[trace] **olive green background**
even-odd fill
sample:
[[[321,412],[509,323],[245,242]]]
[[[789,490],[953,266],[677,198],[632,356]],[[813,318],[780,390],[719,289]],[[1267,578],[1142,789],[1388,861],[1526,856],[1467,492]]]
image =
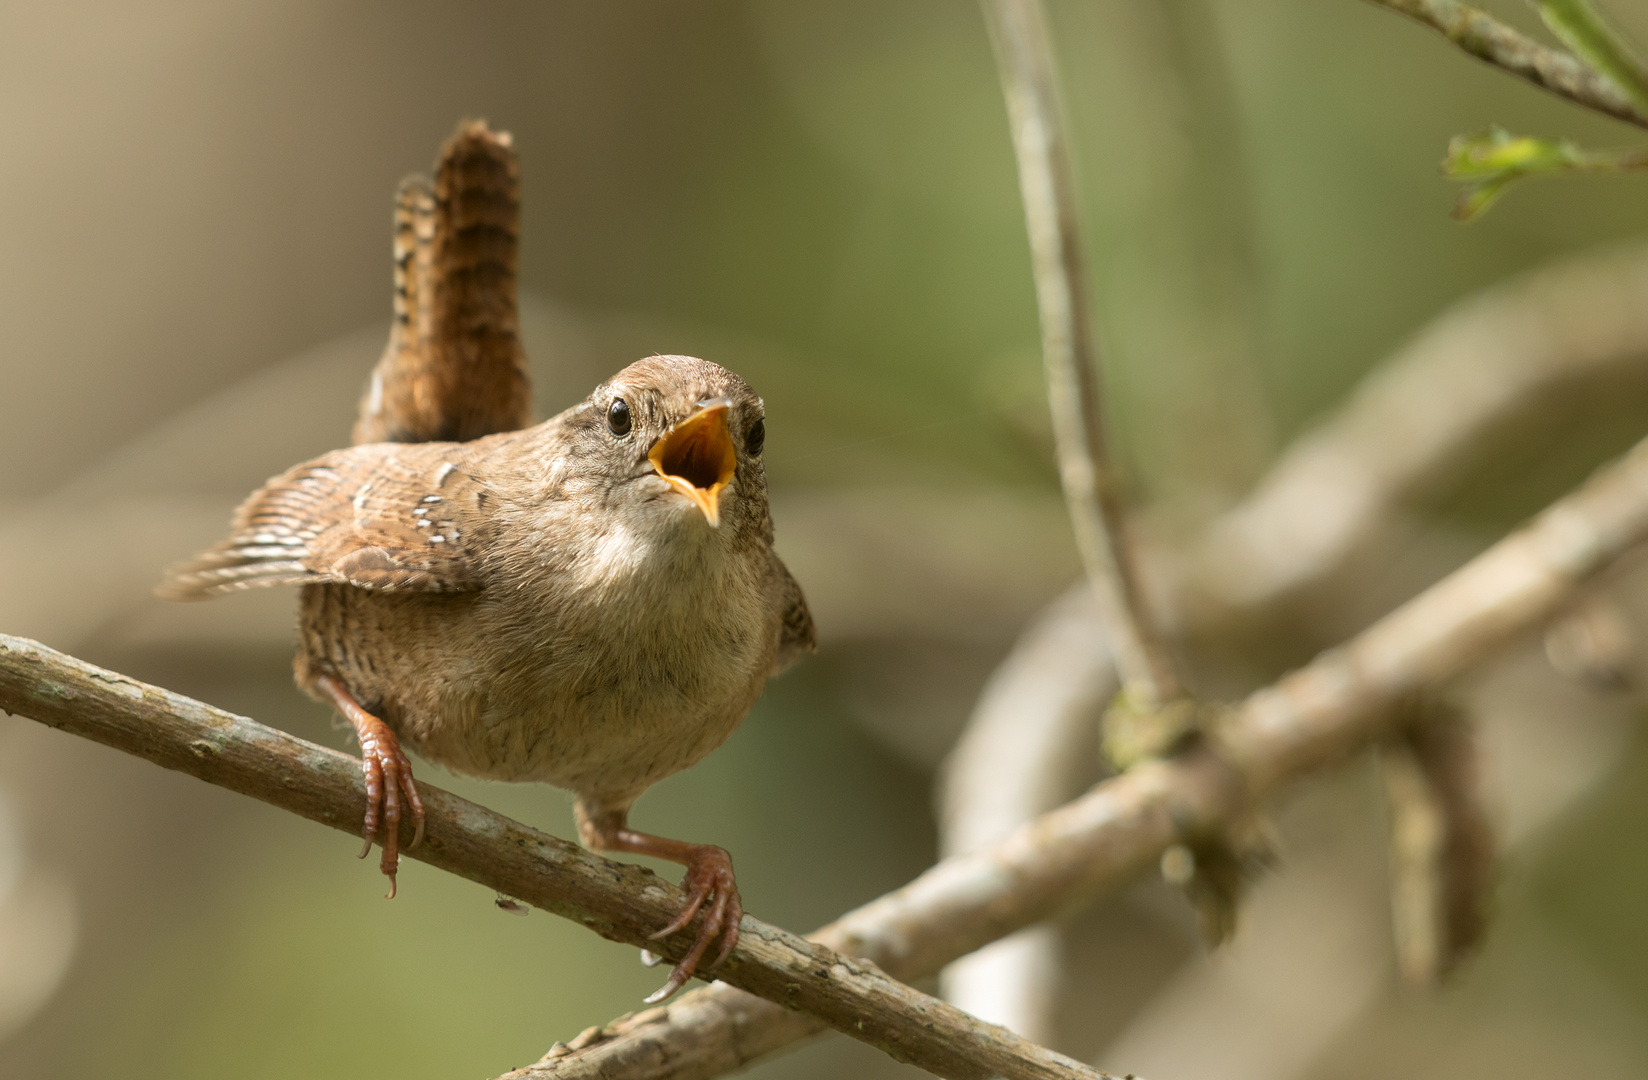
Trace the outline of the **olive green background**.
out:
[[[750,913],[804,931],[912,877],[932,860],[931,770],[1022,620],[1074,576],[1041,402],[1036,312],[1006,121],[981,17],[967,0],[709,3],[163,2],[0,6],[0,507],[0,626],[340,748],[351,744],[289,681],[283,595],[164,610],[145,593],[161,567],[205,541],[260,478],[346,440],[355,394],[388,328],[390,193],[468,115],[514,132],[523,172],[521,287],[542,415],[568,405],[624,362],[653,351],[697,353],[736,369],[766,397],[778,541],[820,603],[821,654],[775,684],[728,746],[640,801],[639,826],[731,848]],[[1559,257],[1648,233],[1648,179],[1591,177],[1524,184],[1469,228],[1448,219],[1453,190],[1436,168],[1450,136],[1489,125],[1616,146],[1644,134],[1576,109],[1469,59],[1429,32],[1357,0],[1058,0],[1050,8],[1074,133],[1112,416],[1131,497],[1155,504],[1164,533],[1183,533],[1241,494],[1279,449],[1433,316],[1472,291]],[[47,1004],[0,1044],[0,1077],[487,1077],[534,1059],[556,1040],[636,1007],[659,978],[621,948],[542,913],[511,919],[475,886],[410,863],[392,904],[352,839],[17,719],[0,718],[0,791],[26,860],[68,887],[77,929],[72,966]],[[1489,952],[1439,996],[1391,990],[1308,1067],[1310,1077],[1641,1075],[1648,1053],[1648,750],[1627,735],[1613,771],[1506,866]],[[1468,555],[1642,434],[1648,391],[1637,387],[1560,402],[1442,486],[1420,512]],[[1094,1058],[1199,944],[1171,894],[1143,885],[1072,924],[1061,1049]],[[1383,853],[1376,783],[1356,767],[1312,787],[1305,843],[1358,851],[1376,892]],[[458,782],[425,765],[419,775],[566,836],[571,810],[559,791]],[[756,1077],[892,1076],[899,1068],[840,1039],[758,1068]],[[1287,639],[1208,678],[1234,693],[1325,642]],[[1609,10],[1648,40],[1648,5],[1614,0]],[[891,600],[873,574],[908,565],[913,575]],[[1532,30],[1524,4],[1493,9]]]

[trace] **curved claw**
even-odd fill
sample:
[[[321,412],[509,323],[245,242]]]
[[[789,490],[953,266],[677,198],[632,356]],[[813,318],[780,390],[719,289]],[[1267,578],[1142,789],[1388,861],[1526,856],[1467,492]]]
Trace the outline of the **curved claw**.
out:
[[[709,903],[702,925],[689,951],[673,969],[665,985],[644,1000],[649,1004],[657,1004],[680,990],[699,970],[700,962],[712,942],[719,936],[723,941],[714,959],[703,970],[711,970],[725,962],[737,945],[742,908],[729,857],[721,849],[706,847],[689,867],[684,884],[688,889],[688,897],[674,920],[650,938],[658,939],[684,928],[705,904]]]
[[[379,834],[381,817],[383,850],[379,868],[390,880],[389,899],[396,895],[396,874],[399,858],[399,831],[403,795],[415,827],[410,847],[415,847],[424,839],[425,809],[412,777],[411,767],[393,731],[383,720],[364,709],[336,675],[324,674],[315,678],[314,689],[330,701],[354,728],[360,743],[366,803],[362,832],[365,842],[359,856],[364,859]]]
[[[425,819],[424,808],[414,782],[410,763],[390,730],[374,717],[374,723],[362,732],[361,745],[367,801],[363,832],[366,842],[361,854],[364,859],[374,840],[381,838],[383,849],[379,869],[390,880],[389,899],[396,895],[403,803],[414,824],[414,835],[410,847],[416,846],[423,839]]]
[[[412,780],[410,772],[405,775],[405,786],[414,822],[414,834],[412,840],[407,846],[408,850],[418,847],[424,838],[425,830],[425,818],[422,804]]]
[[[390,773],[389,780],[385,787],[383,816],[384,820],[382,854],[380,860],[380,871],[389,878],[390,886],[386,899],[393,899],[397,891],[396,875],[399,859],[399,829],[401,814],[399,777],[395,773],[395,767],[391,762],[391,755],[375,750],[382,757],[385,772]]]
[[[740,895],[734,891],[728,899],[722,934],[722,945],[717,954],[706,970],[715,970],[727,961],[737,944],[739,939],[739,928],[743,914]]]
[[[681,930],[687,926],[714,890],[715,883],[713,879],[706,879],[692,889],[686,901],[674,919],[663,928],[649,936],[649,940],[659,940]]]
[[[683,974],[679,966],[671,972],[671,974],[665,985],[643,999],[644,1003],[650,1005],[656,1005],[666,1000],[680,990],[690,978],[690,974]]]
[[[383,801],[383,769],[380,759],[363,744],[363,777],[366,794],[366,808],[362,832],[364,843],[358,857],[364,859],[369,853],[378,832],[381,806]]]

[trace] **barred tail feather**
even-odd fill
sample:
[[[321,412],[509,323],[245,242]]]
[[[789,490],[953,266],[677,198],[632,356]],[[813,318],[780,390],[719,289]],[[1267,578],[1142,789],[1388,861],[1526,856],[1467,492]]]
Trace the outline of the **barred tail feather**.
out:
[[[354,432],[355,442],[464,441],[526,426],[531,421],[530,386],[518,333],[516,270],[519,205],[518,166],[508,134],[492,132],[483,121],[466,121],[443,147],[433,188],[417,178],[404,182],[396,198],[395,321],[388,348],[373,373]]]

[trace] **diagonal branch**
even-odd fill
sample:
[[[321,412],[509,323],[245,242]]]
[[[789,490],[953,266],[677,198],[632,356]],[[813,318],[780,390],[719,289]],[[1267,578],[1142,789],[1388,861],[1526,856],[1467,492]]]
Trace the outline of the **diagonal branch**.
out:
[[[1078,548],[1113,642],[1124,689],[1145,709],[1174,700],[1182,693],[1166,646],[1146,607],[1126,529],[1115,470],[1106,445],[1098,351],[1087,300],[1087,282],[1076,210],[1076,188],[1041,0],[984,0],[983,9],[995,48],[1015,146],[1042,331],[1044,361],[1060,474]]]
[[[0,635],[0,708],[125,751],[353,834],[358,828],[364,794],[359,761],[191,699],[108,672],[25,639]],[[812,1016],[939,1076],[964,1080],[1001,1076],[1040,1080],[1093,1080],[1099,1073],[897,982],[875,967],[746,916],[737,948],[718,974],[729,983]],[[587,926],[603,936],[679,958],[690,935],[675,935],[661,945],[647,935],[679,911],[682,893],[644,868],[614,863],[431,786],[420,785],[428,813],[426,835],[412,857]]]
[[[1440,32],[1466,52],[1575,103],[1641,127],[1648,127],[1648,116],[1638,109],[1624,89],[1571,55],[1543,45],[1475,7],[1452,0],[1368,0],[1370,2],[1405,15]]]
[[[1366,747],[1385,735],[1411,695],[1452,679],[1509,639],[1548,618],[1584,582],[1648,538],[1648,439],[1482,555],[1345,644],[1248,698],[1216,735],[1217,750],[1197,748],[1170,760],[1148,762],[1035,821],[988,849],[947,859],[900,889],[854,911],[812,936],[832,948],[870,959],[897,978],[916,979],[992,940],[1078,904],[1156,862],[1168,846],[1203,834],[1289,782]],[[710,986],[671,1004],[581,1035],[578,1050],[558,1046],[541,1064],[509,1075],[517,1080],[703,1080],[739,1068],[824,1028],[819,1022],[725,986]]]

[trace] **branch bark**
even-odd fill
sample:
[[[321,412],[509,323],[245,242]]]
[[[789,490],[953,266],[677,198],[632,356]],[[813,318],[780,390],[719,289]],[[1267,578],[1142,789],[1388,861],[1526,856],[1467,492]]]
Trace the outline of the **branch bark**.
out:
[[[1647,441],[1462,568],[1337,649],[1247,698],[1208,746],[1139,766],[1029,824],[988,849],[947,859],[899,890],[865,905],[811,936],[833,949],[869,958],[896,977],[917,978],[995,938],[1075,906],[1156,862],[1167,847],[1203,835],[1296,778],[1326,766],[1386,735],[1412,695],[1450,680],[1506,641],[1550,616],[1580,585],[1648,537],[1648,445]],[[694,991],[663,1009],[628,1017],[584,1035],[580,1049],[560,1048],[538,1065],[509,1075],[515,1080],[704,1080],[747,1064],[824,1028],[820,1023],[723,985]]]
[[[1015,149],[1041,324],[1044,362],[1060,475],[1082,561],[1109,628],[1124,689],[1147,709],[1180,697],[1182,692],[1168,651],[1144,601],[1124,519],[1115,471],[1106,445],[1102,386],[1076,207],[1076,190],[1052,53],[1040,0],[984,0],[983,9],[997,57]]]
[[[364,794],[359,761],[185,697],[90,665],[31,641],[0,635],[0,708],[114,747],[350,833],[357,834]],[[901,984],[871,964],[746,917],[737,948],[718,974],[729,983],[811,1016],[939,1076],[968,1080],[1002,1076],[1041,1080],[1092,1080],[1100,1073]],[[647,936],[680,909],[681,892],[644,868],[611,862],[429,785],[420,785],[428,816],[424,841],[407,855],[584,925],[609,939],[651,949],[677,961],[692,935],[676,935],[660,944]]]
[[[1542,45],[1479,9],[1453,0],[1368,0],[1377,5],[1405,15],[1440,32],[1460,48],[1482,60],[1578,104],[1629,123],[1648,128],[1648,116],[1639,111],[1624,90],[1571,55]]]

